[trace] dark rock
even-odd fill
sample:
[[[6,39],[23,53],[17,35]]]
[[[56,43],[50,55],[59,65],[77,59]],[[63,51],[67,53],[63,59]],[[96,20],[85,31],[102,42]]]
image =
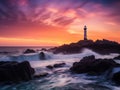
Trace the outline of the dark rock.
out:
[[[84,58],[79,61],[82,63],[88,63],[93,61],[91,60],[95,60],[95,57],[96,56],[92,55],[90,56],[82,57]]]
[[[116,57],[113,59],[117,59],[120,60],[120,55]]]
[[[50,69],[62,67],[66,64],[64,63],[56,63],[58,64],[51,65],[45,66]]]
[[[35,51],[31,49],[27,49],[24,53],[24,54],[31,53],[35,53]]]
[[[120,84],[120,72],[118,72],[114,74],[112,78],[112,79],[116,84]]]
[[[45,57],[45,53],[44,52],[40,52],[39,57],[41,60],[45,60],[46,58]]]
[[[35,72],[33,68],[32,69],[28,61],[23,61],[25,62],[22,62],[18,64],[18,68],[19,72],[18,72],[20,76],[21,76],[23,80],[31,80],[33,75]]]
[[[48,73],[42,73],[34,75],[34,78],[39,78],[44,77],[48,75]]]
[[[93,56],[88,56],[83,58],[80,62],[76,62],[72,64],[74,65],[69,69],[73,72],[78,73],[93,73],[100,74],[106,71],[111,68],[119,66],[119,64],[117,64],[114,60],[110,59],[94,59],[96,58],[92,55]]]
[[[46,66],[47,68],[51,69],[55,68],[51,65]]]
[[[47,51],[47,49],[46,48],[42,48],[41,51]]]
[[[3,82],[13,82],[14,83],[22,81],[27,81],[32,79],[33,75],[35,72],[34,70],[30,65],[28,61],[20,62],[22,63],[15,62],[11,62],[7,61],[9,62],[2,62],[4,61],[0,62],[0,80],[1,84]]]
[[[58,68],[58,67],[62,67],[66,64],[64,63],[57,63],[59,64],[54,64],[53,67]]]
[[[96,40],[95,42],[91,40],[81,40],[75,43],[68,44],[64,44],[64,45],[58,47],[52,48],[49,50],[52,51],[54,53],[61,53],[68,54],[75,53],[79,53],[85,48],[91,49],[92,50],[100,54],[105,54],[116,53],[120,53],[120,44],[116,42],[103,39],[104,40]]]

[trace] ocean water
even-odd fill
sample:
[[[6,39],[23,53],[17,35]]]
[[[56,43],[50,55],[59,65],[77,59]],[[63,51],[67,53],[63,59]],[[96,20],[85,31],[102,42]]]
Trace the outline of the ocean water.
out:
[[[40,78],[31,80],[27,82],[22,82],[18,84],[6,85],[0,85],[0,90],[120,90],[120,87],[115,85],[114,83],[107,79],[107,77],[105,74],[100,76],[90,76],[86,74],[74,74],[69,71],[70,66],[71,67],[74,62],[79,61],[85,56],[94,55],[95,55],[96,58],[113,58],[119,55],[114,53],[113,54],[107,55],[101,55],[94,52],[88,49],[85,49],[81,52],[83,53],[75,54],[71,54],[67,55],[61,54],[54,54],[51,52],[44,51],[44,52],[46,56],[46,60],[40,60],[39,57],[40,49],[43,47],[0,47],[0,61],[18,61],[20,62],[25,60],[29,61],[32,67],[35,68],[36,74],[47,72],[49,75],[45,77]],[[67,64],[64,67],[56,68],[52,70],[46,68],[47,65],[52,65],[57,63],[61,63],[63,62]],[[23,54],[23,52],[28,48],[33,49],[37,51],[36,53],[30,54]],[[47,47],[45,48],[49,48],[51,47]]]

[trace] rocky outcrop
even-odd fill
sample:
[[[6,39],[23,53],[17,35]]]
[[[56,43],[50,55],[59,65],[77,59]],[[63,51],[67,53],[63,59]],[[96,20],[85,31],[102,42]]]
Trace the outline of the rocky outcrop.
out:
[[[5,82],[10,82],[14,83],[22,81],[27,81],[32,79],[33,78],[33,74],[35,73],[34,69],[31,67],[28,61],[20,62],[22,63],[15,62],[5,61],[7,62],[1,61],[0,64],[0,83]]]
[[[55,68],[51,65],[47,65],[49,66],[46,66],[46,68],[51,69]]]
[[[40,52],[39,55],[40,60],[45,60],[46,59],[45,54],[44,52]]]
[[[63,63],[56,63],[58,64],[51,65],[45,66],[50,69],[62,67],[67,64]]]
[[[53,67],[57,68],[58,67],[62,67],[66,64],[64,63],[57,63],[59,64],[54,64]]]
[[[75,43],[67,44],[57,47],[51,49],[52,52],[57,53],[71,54],[72,53],[79,53],[83,50],[81,49],[87,48],[92,50],[98,53],[103,54],[118,53],[120,53],[120,44],[116,42],[103,39],[104,40],[96,40],[95,42],[91,40],[80,40],[80,41]]]
[[[81,62],[77,62],[73,63],[73,66],[69,69],[73,72],[78,73],[91,73],[100,74],[114,67],[116,67],[120,66],[120,65],[116,63],[116,62],[111,59],[95,59],[95,56],[91,55],[93,56],[89,56],[85,57],[84,58],[79,61]]]
[[[115,59],[120,60],[120,55],[114,58]]]
[[[47,49],[45,48],[43,48],[39,51],[47,51]]]
[[[120,84],[120,71],[116,73],[115,73],[112,78],[112,79],[116,84]]]
[[[35,53],[35,51],[31,49],[28,49],[24,51],[24,54],[33,53]]]
[[[79,61],[81,62],[77,62],[73,63],[73,65],[70,69],[72,72],[80,74],[82,73],[86,73],[90,75],[97,75],[106,74],[103,76],[106,76],[106,78],[111,80],[115,82],[115,83],[120,85],[120,64],[116,63],[113,59],[95,59],[95,56],[91,55],[93,56],[89,56],[85,57],[84,58]],[[107,73],[104,73],[105,72]]]

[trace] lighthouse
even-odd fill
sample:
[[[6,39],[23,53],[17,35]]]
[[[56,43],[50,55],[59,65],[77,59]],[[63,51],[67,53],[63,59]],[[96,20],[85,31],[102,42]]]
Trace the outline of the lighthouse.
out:
[[[87,40],[87,26],[84,26],[84,40]]]

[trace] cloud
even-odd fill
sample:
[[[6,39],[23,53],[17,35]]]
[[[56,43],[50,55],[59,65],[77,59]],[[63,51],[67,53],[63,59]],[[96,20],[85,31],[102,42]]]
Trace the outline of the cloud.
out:
[[[20,10],[19,9],[17,5],[17,2],[15,0],[1,0],[0,3],[0,25],[6,25],[7,23],[7,25],[11,24],[9,25],[17,23],[19,21],[25,21],[26,19],[26,17],[24,13]],[[14,3],[11,1],[15,1]]]
[[[104,22],[107,22],[120,23],[120,17],[119,19],[120,14],[119,10],[120,6],[120,1],[118,0],[80,0],[0,0],[0,26],[9,25],[14,25],[18,24],[22,25],[24,24],[26,25],[31,24],[29,25],[36,24],[42,24],[56,26],[68,26],[72,24],[73,23],[75,23],[76,19],[80,22],[85,21],[85,19],[89,19],[87,20],[93,19],[96,17],[103,17],[103,20],[107,20]]]
[[[88,11],[89,13],[94,12],[94,13],[98,11],[100,11],[101,7],[97,7],[97,5],[99,6],[100,5],[102,6],[103,11],[102,12],[104,12],[104,8],[105,10],[107,9],[107,10],[109,10],[109,12],[107,11],[108,12],[108,16],[114,16],[116,18],[117,17],[116,21],[118,19],[118,16],[120,15],[120,13],[119,13],[119,8],[120,6],[119,5],[115,5],[118,4],[118,2],[120,2],[119,0],[110,0],[108,1],[108,0],[85,0],[83,1],[83,0],[51,0],[50,2],[49,0],[2,0],[0,1],[0,23],[3,23],[3,24],[9,24],[10,23],[11,24],[11,21],[12,23],[21,22],[24,21],[25,22],[26,21],[26,23],[31,20],[31,23],[33,21],[39,20],[37,22],[41,22],[42,23],[42,20],[44,24],[44,20],[48,19],[48,18],[51,20],[52,23],[56,23],[54,22],[55,20],[52,20],[52,17],[60,18],[61,16],[63,16],[62,18],[64,18],[63,20],[61,20],[61,23],[59,22],[59,24],[61,24],[62,25],[62,21],[64,24],[63,25],[66,25],[69,24],[69,22],[75,21],[73,20],[74,17],[72,17],[70,19],[68,19],[69,16],[65,16],[61,14],[65,14],[65,12],[69,11],[69,10],[73,10],[74,12],[77,12],[77,13],[75,17],[77,16],[78,17],[80,16],[80,17],[86,17],[87,16],[86,13],[77,10],[80,9],[85,11],[85,10]],[[68,12],[72,15],[73,13]],[[108,6],[111,6],[111,7],[108,7]],[[63,20],[65,20],[64,22]],[[66,17],[66,19],[65,18]]]
[[[75,38],[78,37],[82,37],[83,31],[84,30],[81,30],[85,24],[88,25],[88,28],[90,32],[94,31],[103,33],[103,31],[108,31],[114,32],[114,33],[116,37],[116,32],[119,31],[120,17],[119,19],[120,14],[119,10],[120,6],[120,0],[0,0],[0,35],[1,37],[10,38],[19,38],[36,39],[40,38],[46,40],[48,43],[49,39],[59,41],[64,41],[65,35],[67,40],[70,42],[71,38],[71,35],[76,36],[73,38],[77,40],[81,38]]]
[[[59,25],[64,26],[71,24],[74,20],[74,18],[62,17],[60,17],[56,19],[55,18],[54,22]]]

